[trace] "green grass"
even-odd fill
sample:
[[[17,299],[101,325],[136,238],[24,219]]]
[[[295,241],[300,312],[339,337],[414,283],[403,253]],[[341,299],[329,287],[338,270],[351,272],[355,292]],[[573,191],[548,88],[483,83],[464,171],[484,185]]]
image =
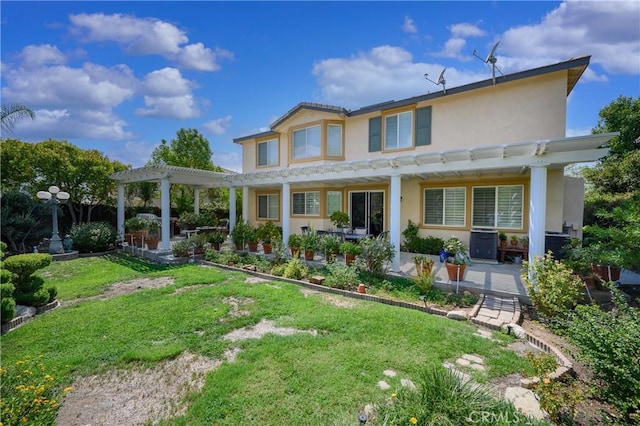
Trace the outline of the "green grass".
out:
[[[61,300],[98,294],[112,282],[138,277],[172,276],[175,284],[164,288],[144,290],[111,299],[84,301],[49,312],[2,337],[3,364],[13,363],[26,355],[40,356],[60,387],[70,386],[75,378],[118,367],[124,368],[141,363],[150,365],[176,356],[186,350],[213,358],[221,358],[226,348],[239,345],[241,351],[237,359],[210,373],[204,389],[191,397],[191,406],[184,417],[167,421],[165,425],[234,424],[249,422],[253,424],[329,424],[340,419],[353,419],[366,404],[382,401],[391,392],[378,389],[376,383],[383,379],[398,388],[400,377],[417,378],[423,369],[468,353],[484,356],[488,371],[482,380],[528,368],[526,360],[490,341],[473,335],[475,329],[472,325],[418,312],[365,301],[356,301],[353,308],[336,307],[321,295],[303,296],[299,286],[290,283],[246,284],[244,274],[193,265],[170,267],[154,265],[126,256],[110,256],[55,263],[43,271],[47,281],[56,284]],[[220,338],[225,334],[240,327],[257,324],[263,318],[274,320],[276,325],[318,331],[318,335],[300,334],[289,336],[268,335],[263,338],[232,343]],[[230,307],[222,301],[229,296],[249,298],[255,302],[242,307],[250,311],[247,317],[228,317]],[[399,375],[391,380],[382,375],[385,369],[394,369]],[[196,284],[211,284],[190,288],[175,294],[176,289]]]

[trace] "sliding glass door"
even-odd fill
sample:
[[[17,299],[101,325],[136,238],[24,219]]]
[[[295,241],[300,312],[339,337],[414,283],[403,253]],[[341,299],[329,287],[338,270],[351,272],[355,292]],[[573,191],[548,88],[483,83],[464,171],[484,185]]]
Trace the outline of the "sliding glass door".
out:
[[[377,235],[384,231],[384,191],[355,191],[349,193],[349,207],[352,228],[366,228],[369,234]]]

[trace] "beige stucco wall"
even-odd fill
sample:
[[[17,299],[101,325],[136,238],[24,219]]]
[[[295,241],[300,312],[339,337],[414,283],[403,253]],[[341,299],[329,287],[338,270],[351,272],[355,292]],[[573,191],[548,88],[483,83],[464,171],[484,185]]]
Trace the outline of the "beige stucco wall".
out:
[[[408,150],[368,153],[368,128],[369,118],[382,115],[380,111],[346,118],[340,114],[306,110],[301,110],[274,130],[280,132],[280,164],[278,169],[291,166],[288,150],[291,128],[324,120],[345,120],[345,161],[384,157],[415,152],[443,151],[452,149],[559,138],[565,136],[566,120],[566,70],[554,73],[510,82],[457,94],[452,94],[417,104],[412,107],[432,106],[432,145]],[[256,170],[256,148],[254,140],[243,141],[243,172],[252,172]],[[327,161],[298,162],[293,165],[310,165]]]

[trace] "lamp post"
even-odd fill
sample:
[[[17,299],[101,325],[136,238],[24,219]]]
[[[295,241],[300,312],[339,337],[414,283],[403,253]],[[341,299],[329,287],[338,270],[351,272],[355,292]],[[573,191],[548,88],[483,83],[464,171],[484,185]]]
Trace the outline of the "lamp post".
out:
[[[39,191],[37,194],[38,199],[45,204],[50,204],[52,209],[52,219],[53,231],[49,246],[49,254],[58,254],[62,248],[62,243],[58,233],[58,204],[64,204],[70,199],[70,194],[61,190],[56,186],[50,186],[47,191]]]

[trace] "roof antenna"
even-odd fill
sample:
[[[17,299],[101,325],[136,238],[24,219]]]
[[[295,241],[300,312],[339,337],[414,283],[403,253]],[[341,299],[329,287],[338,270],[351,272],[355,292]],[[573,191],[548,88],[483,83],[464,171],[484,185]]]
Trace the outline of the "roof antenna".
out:
[[[446,70],[446,68],[444,68],[439,75],[437,81],[434,81],[428,78],[428,74],[426,72],[424,75],[425,79],[437,85],[442,85],[443,89],[443,93],[446,94],[446,89],[445,84],[446,86],[446,81],[444,78],[444,74]]]
[[[503,77],[504,75],[500,69],[496,66],[497,59],[494,55],[497,48],[501,41],[497,41],[488,55],[484,59],[477,54],[477,50],[475,48],[472,54],[487,64],[491,64],[492,68],[492,77],[493,85],[495,85],[495,74],[496,68]]]

